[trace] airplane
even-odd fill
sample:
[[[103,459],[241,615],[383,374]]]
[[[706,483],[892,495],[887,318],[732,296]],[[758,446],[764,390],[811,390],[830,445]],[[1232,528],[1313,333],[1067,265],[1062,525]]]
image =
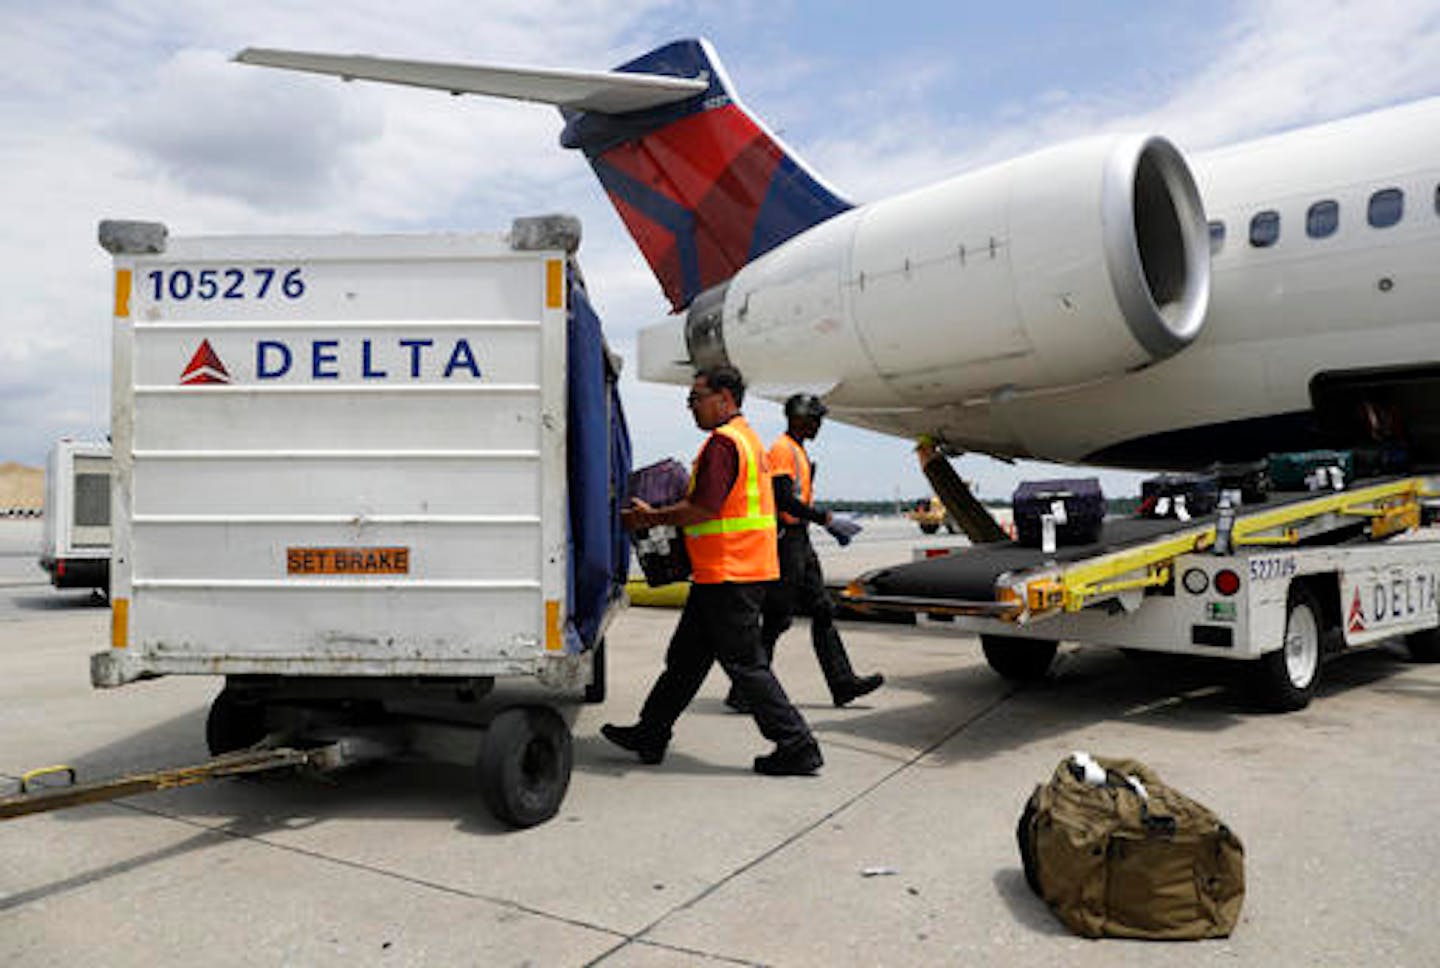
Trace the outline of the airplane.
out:
[[[250,48],[235,57],[241,63],[547,103],[562,110],[562,146],[582,150],[677,314],[639,333],[640,378],[688,385],[697,366],[734,363],[762,397],[802,390],[823,394],[833,418],[882,432],[937,441],[945,450],[1120,468],[1181,470],[1324,446],[1384,446],[1417,465],[1440,461],[1440,234],[1440,98],[1433,98],[1186,157],[1165,137],[1146,133],[1097,136],[1070,142],[886,199],[856,206],[823,180],[742,104],[708,40],[674,41],[607,72],[445,64]]]

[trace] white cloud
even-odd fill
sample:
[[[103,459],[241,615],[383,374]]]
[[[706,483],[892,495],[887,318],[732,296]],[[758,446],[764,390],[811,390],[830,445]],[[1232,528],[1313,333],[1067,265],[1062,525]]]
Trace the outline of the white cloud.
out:
[[[329,201],[346,180],[356,177],[359,150],[380,137],[384,126],[378,112],[362,110],[335,85],[278,85],[258,71],[239,70],[221,52],[182,49],[154,72],[152,85],[126,102],[123,112],[112,119],[103,132],[117,143],[133,148],[162,175],[174,179],[183,189],[198,194],[234,199],[264,212]]]
[[[100,217],[159,218],[180,234],[289,231],[504,230],[513,216],[565,209],[583,217],[586,235],[581,254],[596,302],[617,345],[628,349],[636,330],[668,312],[649,273],[579,156],[555,147],[559,119],[546,108],[275,72],[229,64],[228,56],[249,45],[451,60],[605,68],[672,36],[711,32],[743,97],[828,179],[857,199],[873,198],[1100,128],[1152,128],[1197,149],[1436,91],[1432,65],[1440,62],[1440,10],[1417,0],[1368,5],[1282,0],[1241,6],[1224,34],[1190,35],[1178,26],[1143,61],[1144,84],[1120,84],[1097,62],[1085,84],[1072,77],[1022,94],[997,88],[984,98],[954,98],[951,90],[987,37],[926,37],[915,9],[916,41],[927,53],[879,48],[862,63],[845,63],[795,3],[744,3],[738,13],[682,0],[499,0],[479,6],[454,0],[417,0],[401,8],[382,0],[323,4],[60,0],[11,17],[0,45],[0,175],[8,224],[0,240],[7,304],[0,360],[0,458],[37,462],[53,437],[107,426],[109,260],[93,241]],[[926,489],[904,442],[831,424],[819,442],[827,495],[915,496]],[[640,455],[689,457],[697,438],[674,390],[635,385],[630,375],[625,388]],[[988,494],[1004,494],[1028,470],[967,456],[960,466]],[[779,432],[778,410],[758,401],[751,408],[765,433]],[[1036,49],[1064,50],[1064,42],[1035,25]]]

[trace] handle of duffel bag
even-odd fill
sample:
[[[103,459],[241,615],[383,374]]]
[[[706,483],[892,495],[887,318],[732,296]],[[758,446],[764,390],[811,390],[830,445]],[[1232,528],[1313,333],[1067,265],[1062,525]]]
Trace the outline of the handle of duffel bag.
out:
[[[1148,792],[1142,783],[1136,778],[1112,769],[1106,769],[1106,783],[1110,788],[1127,790],[1139,799],[1141,821],[1148,834],[1155,836],[1173,836],[1178,828],[1175,816],[1166,813],[1152,812],[1151,807],[1152,801]]]

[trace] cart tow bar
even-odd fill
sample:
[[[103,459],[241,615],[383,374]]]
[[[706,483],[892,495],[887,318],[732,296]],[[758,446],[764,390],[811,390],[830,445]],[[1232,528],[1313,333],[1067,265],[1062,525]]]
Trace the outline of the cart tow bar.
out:
[[[289,768],[308,767],[324,772],[346,765],[353,759],[345,741],[312,749],[276,748],[254,748],[221,755],[200,764],[133,774],[86,784],[76,784],[76,771],[70,766],[51,766],[30,771],[22,775],[18,793],[0,797],[0,820],[8,820],[30,814],[107,801],[149,792],[186,787],[225,777],[259,773]],[[63,786],[36,785],[38,779],[64,774],[70,782]]]

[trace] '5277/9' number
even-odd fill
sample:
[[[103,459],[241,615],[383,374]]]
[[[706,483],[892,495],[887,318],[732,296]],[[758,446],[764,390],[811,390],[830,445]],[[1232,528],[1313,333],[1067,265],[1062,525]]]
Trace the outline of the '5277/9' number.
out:
[[[300,268],[249,267],[192,270],[180,269],[150,271],[146,276],[151,285],[151,298],[157,302],[166,299],[181,301],[190,299],[211,300],[218,298],[227,300],[256,299],[278,296],[292,300],[301,298],[305,294],[306,285]]]

